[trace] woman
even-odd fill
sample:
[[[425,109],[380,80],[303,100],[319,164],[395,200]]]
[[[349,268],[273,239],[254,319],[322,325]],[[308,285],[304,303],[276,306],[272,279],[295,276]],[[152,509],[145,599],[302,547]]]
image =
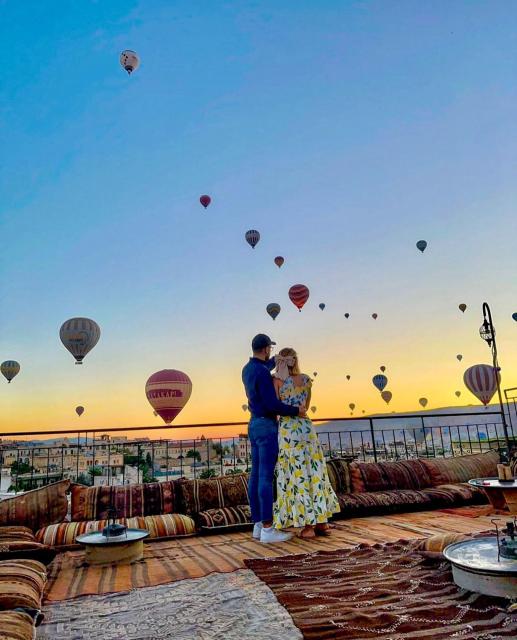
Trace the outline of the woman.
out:
[[[317,435],[310,419],[306,417],[281,417],[279,424],[279,451],[276,469],[277,475],[277,497],[273,511],[273,526],[278,529],[290,527],[301,527],[300,538],[312,538],[316,535],[330,535],[329,517],[340,510],[337,498],[329,480],[324,457]],[[278,398],[286,404],[310,407],[312,381],[309,376],[300,373],[296,351],[290,348],[283,348],[276,358],[275,387]]]

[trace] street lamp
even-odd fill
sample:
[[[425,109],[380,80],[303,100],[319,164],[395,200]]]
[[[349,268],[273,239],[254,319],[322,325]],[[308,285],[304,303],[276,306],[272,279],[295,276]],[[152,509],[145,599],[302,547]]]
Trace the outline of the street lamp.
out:
[[[504,436],[508,454],[510,457],[510,443],[508,430],[500,386],[500,367],[498,361],[498,356],[496,340],[496,332],[493,324],[491,312],[489,305],[485,302],[482,307],[483,315],[483,323],[479,329],[480,336],[487,344],[491,350],[494,372],[496,380],[497,390],[501,413]]]

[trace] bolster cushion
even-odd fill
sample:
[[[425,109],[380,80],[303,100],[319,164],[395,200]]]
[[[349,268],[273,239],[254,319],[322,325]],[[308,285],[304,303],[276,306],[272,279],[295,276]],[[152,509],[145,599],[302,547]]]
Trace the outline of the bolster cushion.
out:
[[[33,640],[34,636],[34,625],[33,618],[29,615],[27,613],[15,611],[0,611],[0,638],[3,640]]]
[[[493,477],[497,475],[497,465],[499,461],[499,455],[497,451],[489,451],[485,453],[439,459],[421,459],[421,463],[426,467],[428,471],[434,486],[441,485],[467,482],[471,479],[481,477]]]
[[[20,607],[25,607],[37,609],[41,609],[41,601],[46,579],[46,570],[43,564],[34,560],[24,560],[8,560],[0,561],[0,610],[13,609]]]

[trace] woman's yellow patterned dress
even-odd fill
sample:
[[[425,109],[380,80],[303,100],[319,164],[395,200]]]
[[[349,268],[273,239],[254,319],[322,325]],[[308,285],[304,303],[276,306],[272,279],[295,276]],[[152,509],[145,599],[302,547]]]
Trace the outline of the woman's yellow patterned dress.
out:
[[[300,527],[326,522],[331,515],[340,511],[339,504],[329,479],[323,452],[313,425],[309,418],[290,417],[281,417],[279,424],[279,451],[276,469],[277,475],[277,496],[273,512],[273,526],[277,528]],[[303,385],[296,388],[292,377],[287,378],[280,389],[280,399],[287,404],[299,406],[306,403],[312,382],[308,376],[302,375]]]

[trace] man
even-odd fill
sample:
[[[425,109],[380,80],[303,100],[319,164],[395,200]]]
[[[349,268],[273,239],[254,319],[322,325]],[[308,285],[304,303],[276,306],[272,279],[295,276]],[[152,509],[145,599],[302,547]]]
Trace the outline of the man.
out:
[[[252,467],[249,483],[249,495],[252,518],[254,523],[253,536],[264,543],[281,542],[290,539],[292,534],[272,528],[273,514],[273,489],[274,473],[278,452],[278,431],[277,416],[306,416],[306,409],[284,404],[277,398],[270,372],[275,366],[275,359],[271,357],[272,346],[276,344],[266,334],[257,334],[252,341],[253,356],[243,368],[242,377],[246,392],[251,417],[248,433],[251,449]]]

